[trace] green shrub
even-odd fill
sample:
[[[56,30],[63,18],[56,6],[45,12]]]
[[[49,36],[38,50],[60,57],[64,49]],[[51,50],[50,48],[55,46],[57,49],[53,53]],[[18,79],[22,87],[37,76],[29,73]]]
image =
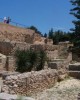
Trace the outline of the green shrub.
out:
[[[27,50],[20,50],[22,51],[18,50],[17,50],[15,54],[16,60],[16,71],[23,72],[25,72],[33,70],[38,70],[36,71],[43,69],[46,58],[46,53],[44,51],[40,50],[41,51]]]

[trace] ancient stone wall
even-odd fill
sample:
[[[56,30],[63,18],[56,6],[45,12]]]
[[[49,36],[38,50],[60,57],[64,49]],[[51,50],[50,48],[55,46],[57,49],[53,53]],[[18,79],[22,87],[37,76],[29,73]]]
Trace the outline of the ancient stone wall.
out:
[[[72,60],[75,61],[80,62],[80,56],[74,53],[72,53]]]
[[[30,49],[30,44],[29,44],[25,42],[18,42],[12,41],[10,42],[0,42],[0,53],[4,54],[5,55],[9,55],[14,54],[14,53],[17,49],[24,50]]]
[[[17,49],[22,50],[32,49],[37,50],[44,50],[47,54],[48,59],[49,61],[53,61],[55,59],[59,59],[57,58],[62,59],[66,59],[69,63],[72,59],[72,54],[67,51],[68,47],[67,49],[67,46],[61,45],[56,45],[42,44],[31,44],[24,42],[18,42],[14,41],[8,42],[10,41],[7,42],[3,41],[5,42],[0,42],[0,53],[4,54],[5,55],[10,56],[14,55],[14,54]],[[8,70],[12,71],[11,70],[13,71],[14,67],[13,69],[15,59],[13,58],[10,58],[14,60],[8,60],[11,62],[7,62],[9,63],[5,66],[8,66],[10,68],[12,69],[6,69]]]
[[[5,70],[6,60],[6,56],[2,54],[0,54],[0,71],[1,71]]]
[[[53,50],[55,51],[46,51],[48,59],[49,60],[51,61],[60,57],[58,55],[58,50]]]
[[[66,61],[70,63],[72,60],[72,53],[70,52],[69,51]]]
[[[52,60],[56,58],[65,59],[72,60],[72,54],[68,52],[68,49],[69,45],[68,44],[66,45],[56,45],[42,44],[33,44],[29,47],[32,49],[37,50],[42,50],[46,51],[47,55],[50,60]],[[68,46],[67,47],[67,45],[68,45]]]
[[[29,95],[29,94],[38,92],[43,90],[47,88],[49,88],[55,84],[57,82],[58,78],[58,74],[56,70],[52,69],[45,69],[47,70],[42,70],[37,72],[37,71],[30,72],[16,75],[11,75],[7,77],[6,78],[3,82],[4,84],[2,88],[2,91],[5,92],[12,94],[18,94]]]
[[[54,45],[44,44],[33,44],[33,46],[32,44],[30,48],[36,50],[44,50],[46,52],[48,59],[49,60],[53,60],[54,58],[58,58],[59,57],[58,54],[59,50],[58,49],[58,45]]]
[[[7,62],[6,66],[5,66],[7,71],[11,71],[11,72],[16,70],[16,63],[15,65],[16,61],[14,56],[7,56],[7,61],[5,62]]]
[[[68,48],[69,47],[71,46],[72,48],[73,44],[68,41],[64,41],[66,42],[59,42],[59,45],[63,45],[63,46]]]
[[[4,54],[5,55],[9,55],[10,54],[12,49],[12,44],[11,46],[10,42],[0,42],[0,53]]]
[[[58,50],[58,45],[54,45],[44,44],[32,44],[30,48],[33,48],[35,50],[40,50],[51,51]]]

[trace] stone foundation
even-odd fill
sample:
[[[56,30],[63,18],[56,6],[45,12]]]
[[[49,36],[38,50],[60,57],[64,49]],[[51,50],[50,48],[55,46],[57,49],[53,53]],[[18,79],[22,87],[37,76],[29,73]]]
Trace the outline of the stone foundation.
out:
[[[29,44],[25,42],[15,42],[17,41],[5,42],[1,41],[0,44],[0,53],[4,54],[5,55],[10,55],[14,54],[17,49],[21,50],[25,50],[30,49],[30,44]]]
[[[19,94],[26,95],[33,94],[37,92],[42,91],[47,88],[49,88],[55,84],[58,80],[58,72],[56,70],[52,69],[45,69],[47,70],[43,70],[36,72],[38,71],[34,71],[26,73],[15,75],[11,75],[7,77],[6,78],[3,82],[4,84],[2,88],[2,91],[5,92],[12,94]]]
[[[72,53],[72,57],[73,61],[75,61],[80,62],[80,56],[74,53]]]
[[[6,60],[7,57],[5,55],[1,54],[0,55],[0,71],[1,71],[5,70]]]

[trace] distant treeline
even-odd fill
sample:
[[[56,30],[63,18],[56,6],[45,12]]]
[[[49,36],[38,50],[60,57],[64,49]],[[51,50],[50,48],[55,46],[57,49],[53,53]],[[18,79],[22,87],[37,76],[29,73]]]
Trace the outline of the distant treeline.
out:
[[[70,1],[73,6],[74,7],[70,10],[70,14],[74,16],[76,19],[71,22],[73,23],[75,27],[70,30],[72,31],[65,33],[67,32],[60,31],[62,30],[53,31],[53,29],[50,29],[49,32],[44,34],[44,37],[47,37],[53,40],[54,42],[52,43],[57,44],[62,41],[69,41],[73,43],[74,45],[74,47],[79,48],[80,48],[80,0],[70,0]],[[43,36],[42,34],[36,27],[32,26],[28,28],[35,30],[35,32],[36,32],[42,35]]]
[[[28,28],[28,29],[32,29],[33,30],[37,33],[46,38],[52,39],[53,40],[53,44],[58,44],[60,42],[68,41],[73,42],[73,40],[74,34],[69,32],[64,32],[60,30],[55,31],[54,32],[52,27],[49,31],[49,32],[44,34],[44,36],[35,26],[31,26],[29,27]]]

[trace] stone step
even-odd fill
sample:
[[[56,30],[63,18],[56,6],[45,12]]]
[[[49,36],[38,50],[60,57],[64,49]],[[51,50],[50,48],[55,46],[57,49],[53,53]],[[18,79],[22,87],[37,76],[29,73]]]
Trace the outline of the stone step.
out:
[[[68,71],[69,76],[73,77],[78,78],[80,79],[80,71]]]
[[[55,62],[57,61],[52,62],[54,61],[48,63],[48,67],[52,69],[58,69],[65,68],[66,64],[65,66],[65,62],[61,62],[59,61]]]
[[[69,64],[69,70],[72,71],[70,70],[75,71],[80,71],[80,63],[77,63],[73,64]]]
[[[64,59],[53,59],[50,61],[55,62],[64,62],[66,60]]]

